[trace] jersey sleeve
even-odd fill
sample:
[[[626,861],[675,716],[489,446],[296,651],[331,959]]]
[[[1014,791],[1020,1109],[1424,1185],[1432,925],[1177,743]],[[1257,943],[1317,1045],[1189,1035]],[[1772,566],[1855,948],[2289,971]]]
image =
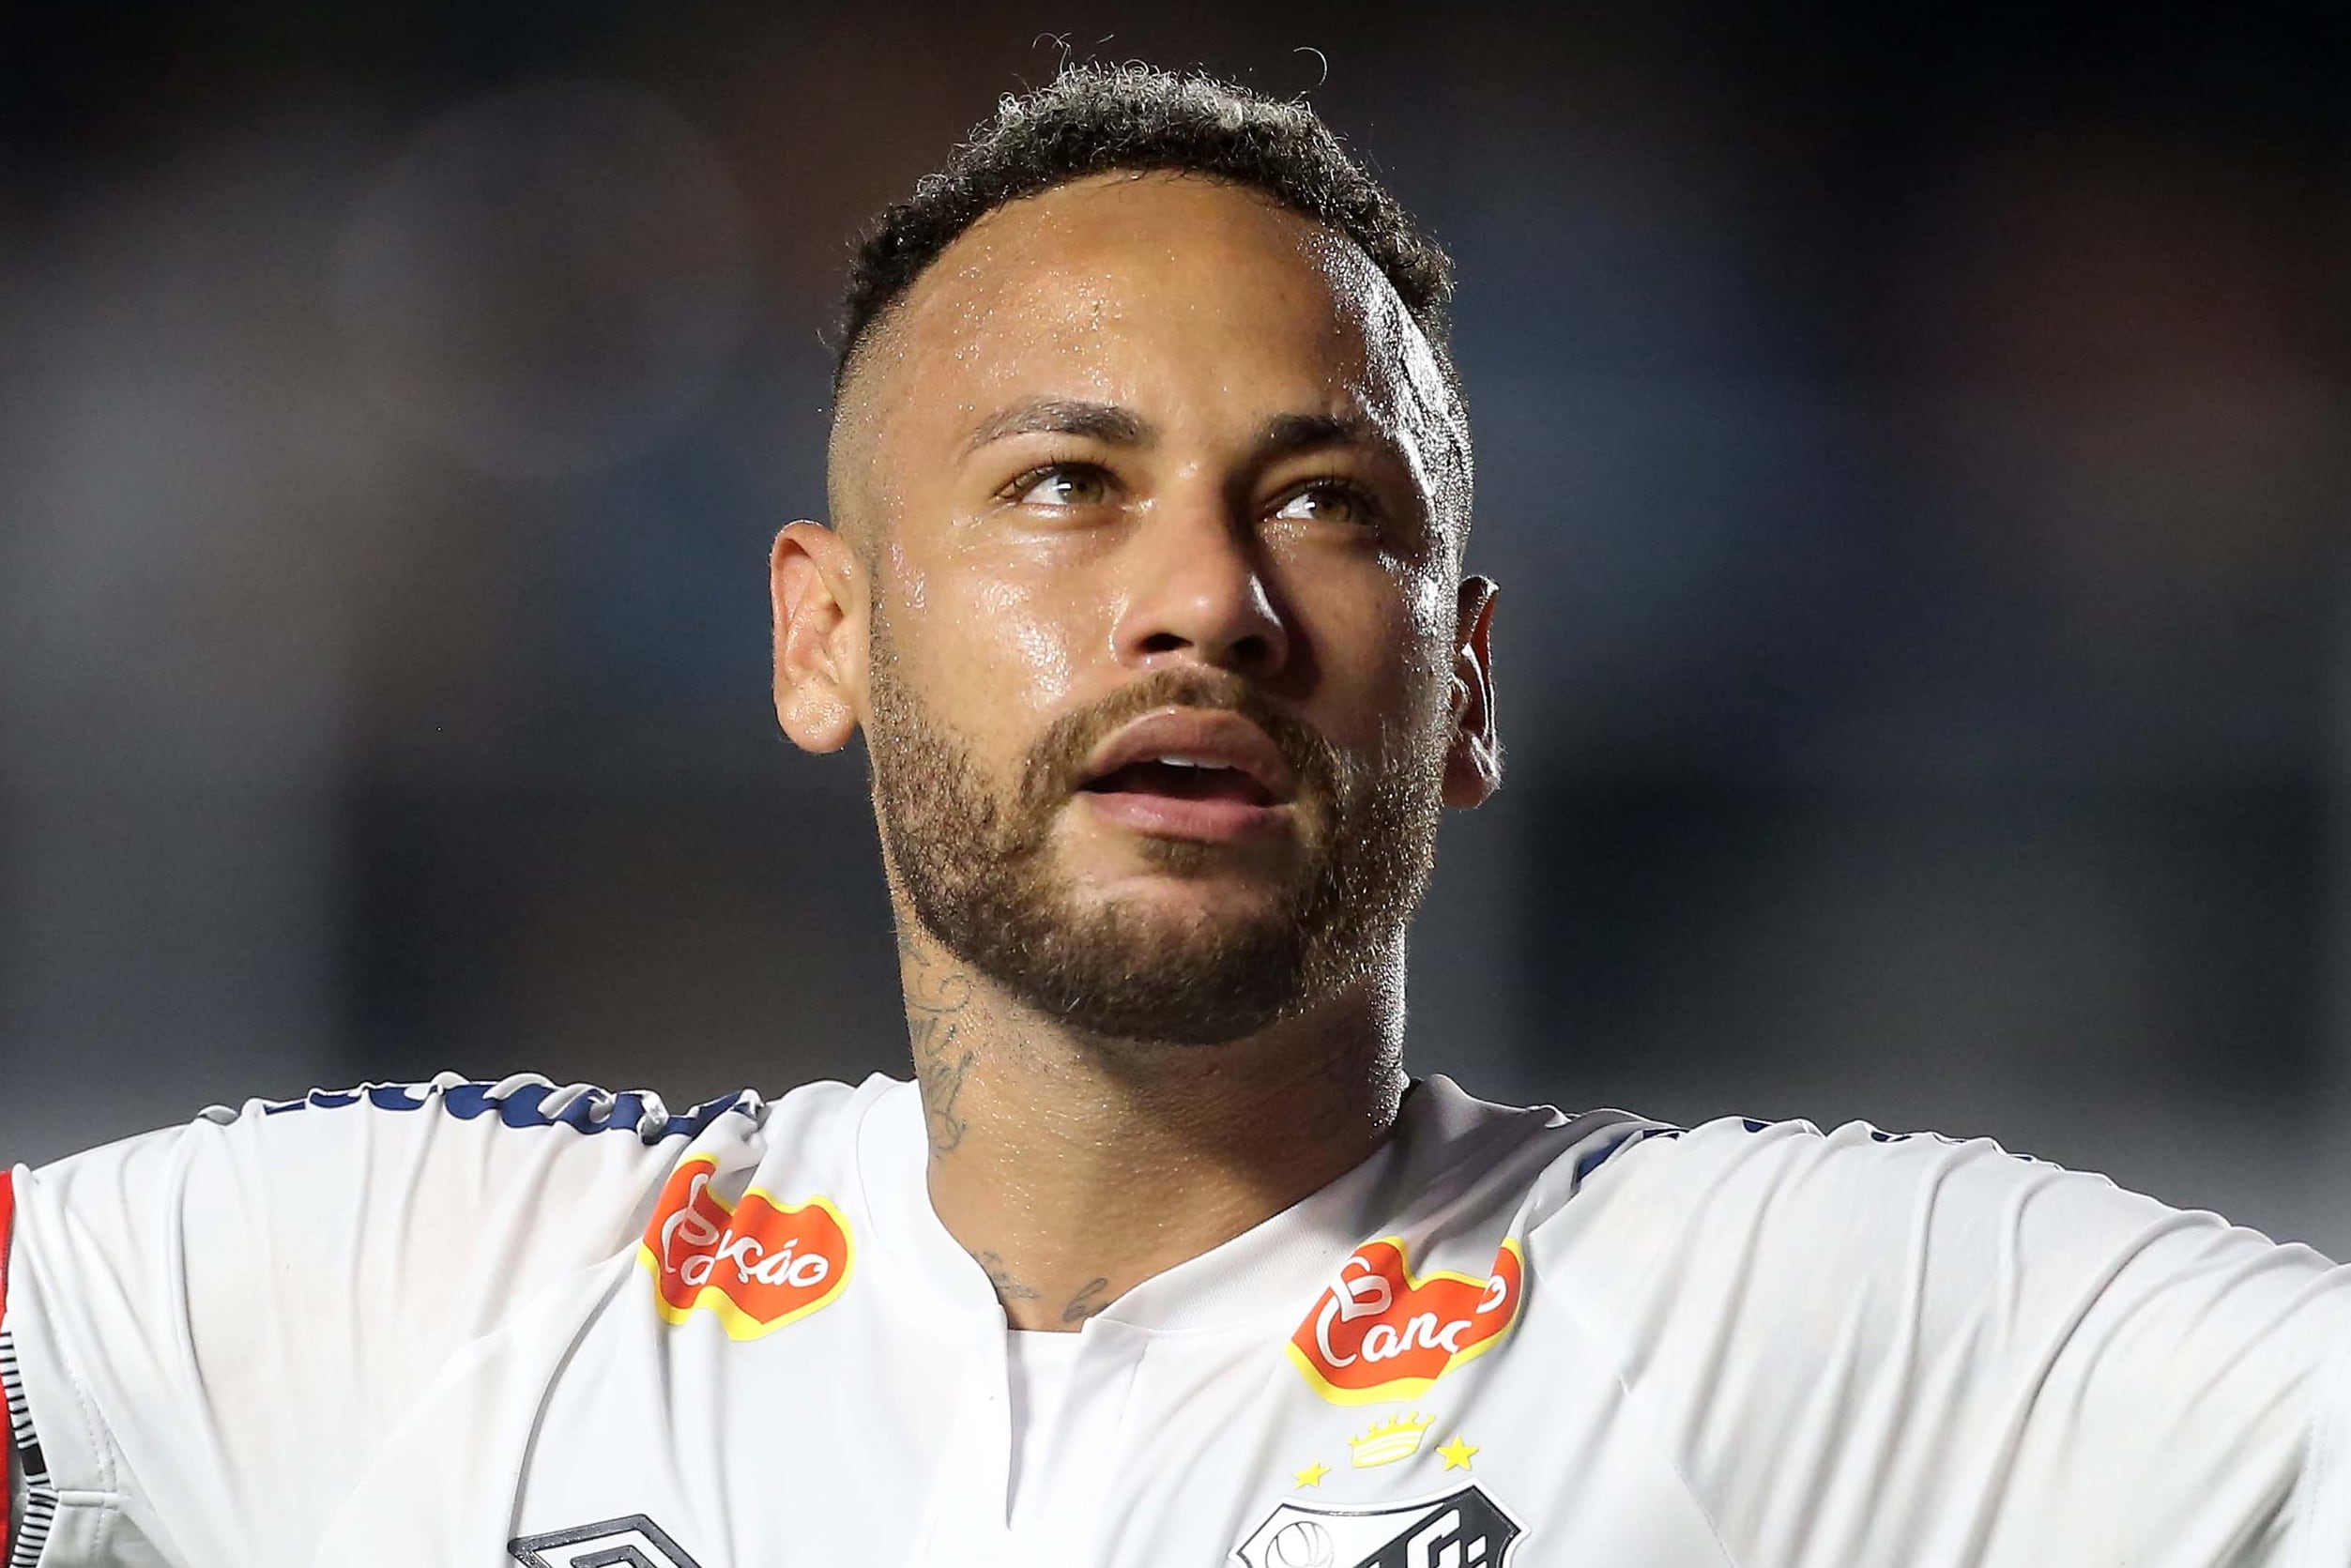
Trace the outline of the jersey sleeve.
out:
[[[1615,1352],[1630,1393],[1741,1568],[1812,1568],[1866,1563],[2022,1568],[2056,1563],[2316,1568],[2351,1562],[2350,1274],[2313,1252],[2117,1189],[2105,1180],[2008,1155],[1992,1143],[1732,1120],[1640,1143],[1605,1165],[1535,1240],[1552,1278],[1565,1276],[1590,1326]]]
[[[31,1446],[41,1472],[21,1476],[26,1515],[10,1568],[310,1564],[311,1548],[380,1442],[459,1349],[519,1310],[632,1251],[664,1178],[686,1147],[723,1118],[756,1128],[760,1106],[750,1094],[672,1118],[657,1100],[519,1078],[490,1086],[446,1075],[426,1085],[372,1087],[228,1111],[13,1176],[14,1217],[0,1346],[21,1463]]]

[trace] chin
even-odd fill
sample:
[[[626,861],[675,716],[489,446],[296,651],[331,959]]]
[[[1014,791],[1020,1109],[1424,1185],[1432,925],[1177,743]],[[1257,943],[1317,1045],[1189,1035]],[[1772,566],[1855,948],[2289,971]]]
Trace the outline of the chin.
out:
[[[1239,899],[1200,896],[1208,890],[1166,885],[1071,908],[1029,934],[996,975],[1025,1000],[1079,1030],[1111,1039],[1180,1045],[1221,1045],[1247,1036],[1297,1012],[1311,990],[1307,941],[1283,900],[1266,893]]]
[[[1258,879],[1144,874],[1120,879],[1085,902],[1080,919],[1100,914],[1125,923],[1148,921],[1166,929],[1171,937],[1193,929],[1246,927],[1275,919],[1287,913],[1292,902],[1282,889]]]
[[[1177,838],[1143,837],[1114,845],[1085,845],[1061,856],[1060,872],[1065,886],[1095,889],[1100,902],[1144,899],[1244,910],[1267,910],[1295,896],[1300,869],[1295,852],[1274,854],[1262,845],[1244,846]]]

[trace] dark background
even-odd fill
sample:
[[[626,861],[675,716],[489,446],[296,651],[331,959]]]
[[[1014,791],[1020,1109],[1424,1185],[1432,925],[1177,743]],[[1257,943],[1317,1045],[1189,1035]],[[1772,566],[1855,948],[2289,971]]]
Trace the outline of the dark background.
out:
[[[783,521],[820,513],[828,340],[848,236],[1007,91],[1046,80],[1063,53],[1205,66],[1275,94],[1307,93],[1457,254],[1458,342],[1482,460],[1473,564],[1506,586],[1497,640],[1510,777],[1491,808],[1452,823],[1415,954],[1413,1058],[1485,1094],[1698,1118],[1734,1109],[1974,1134],[2351,1252],[2351,852],[2344,841],[2351,748],[2351,11],[2339,5],[1574,7],[1554,10],[1037,6],[47,4],[0,11],[0,1148],[35,1161],[228,1099],[443,1068],[655,1085],[673,1098],[902,1066],[886,915],[857,760],[793,753],[768,711],[763,550]]]

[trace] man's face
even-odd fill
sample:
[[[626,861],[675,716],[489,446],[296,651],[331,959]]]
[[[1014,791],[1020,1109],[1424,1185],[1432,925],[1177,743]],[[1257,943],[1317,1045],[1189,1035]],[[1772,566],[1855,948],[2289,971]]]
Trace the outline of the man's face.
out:
[[[1458,563],[1466,498],[1466,443],[1427,345],[1375,267],[1347,240],[1250,192],[1192,177],[1119,175],[1082,182],[1000,208],[963,236],[904,298],[855,378],[837,447],[871,575],[871,645],[862,709],[889,866],[915,918],[948,948],[1031,1007],[1106,1037],[1206,1043],[1234,1039],[1396,969],[1405,923],[1426,885],[1458,709],[1450,699],[1461,653]]]

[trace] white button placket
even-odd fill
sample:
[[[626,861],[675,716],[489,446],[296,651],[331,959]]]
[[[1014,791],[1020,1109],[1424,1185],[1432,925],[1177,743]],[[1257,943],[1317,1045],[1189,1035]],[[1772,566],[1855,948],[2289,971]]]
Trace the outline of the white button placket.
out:
[[[1042,1474],[1033,1481],[1045,1489],[1044,1506],[1030,1511],[1028,1535],[1011,1540],[1013,1562],[1100,1564],[1107,1506],[1119,1484],[1119,1469],[1125,1448],[1124,1427],[1137,1372],[1151,1337],[1146,1330],[1098,1317],[1085,1325],[1079,1354],[1065,1391],[1057,1431]]]
[[[907,1568],[988,1568],[1006,1561],[1010,1536],[1005,1525],[1005,1506],[1011,1477],[1011,1440],[1008,1378],[1000,1320],[993,1332],[981,1336],[966,1359],[966,1371],[954,1394],[952,1409],[939,1412],[951,1422],[925,1519],[916,1531]]]

